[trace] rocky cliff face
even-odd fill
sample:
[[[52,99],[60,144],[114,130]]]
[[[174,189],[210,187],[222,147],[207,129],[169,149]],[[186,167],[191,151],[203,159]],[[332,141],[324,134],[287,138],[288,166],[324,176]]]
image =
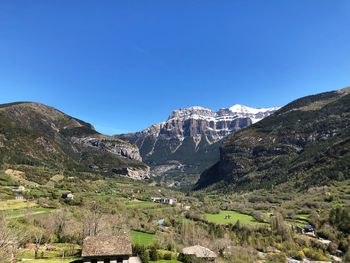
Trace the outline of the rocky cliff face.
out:
[[[128,169],[129,173],[125,174],[135,179],[147,178],[149,175],[149,168],[143,163],[137,147],[130,143],[114,137],[104,135],[97,132],[92,125],[67,115],[51,107],[41,104],[28,102],[30,103],[16,103],[0,105],[0,164],[25,164],[50,167],[56,169],[60,169],[64,167],[67,169],[76,169],[88,171],[115,174],[116,169]]]
[[[341,180],[349,177],[350,149],[350,88],[342,90],[324,93],[299,99],[287,105],[272,115],[242,131],[229,136],[224,140],[220,149],[220,161],[204,172],[197,183],[196,189],[224,181],[225,189],[231,188],[233,190],[250,190],[262,188],[270,188],[280,184],[291,184],[293,188],[306,188],[314,185],[325,184],[333,180]]]
[[[112,137],[99,135],[98,137],[83,137],[79,138],[75,137],[72,137],[72,141],[77,144],[83,145],[88,147],[92,147],[101,151],[104,151],[122,157],[127,158],[131,160],[142,161],[138,148],[134,145],[129,143],[125,143],[124,141],[118,140]]]
[[[161,123],[156,124],[140,132],[129,134],[120,135],[119,138],[125,139],[137,145],[144,161],[151,166],[152,171],[155,175],[162,176],[170,176],[171,180],[178,177],[182,180],[186,177],[193,181],[202,171],[217,161],[218,157],[219,142],[226,136],[259,121],[260,120],[276,111],[279,108],[263,108],[259,109],[247,107],[242,105],[234,105],[233,107],[219,110],[215,112],[210,109],[198,106],[176,110],[171,113],[166,121]]]

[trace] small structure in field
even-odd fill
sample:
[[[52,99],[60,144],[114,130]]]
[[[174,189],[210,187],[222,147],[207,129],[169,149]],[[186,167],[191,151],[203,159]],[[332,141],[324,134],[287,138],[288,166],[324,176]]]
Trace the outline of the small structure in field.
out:
[[[16,186],[12,188],[12,192],[15,194],[15,199],[18,200],[23,200],[25,199],[23,195],[23,194],[25,191],[25,187],[23,186]]]
[[[68,192],[63,192],[61,196],[62,199],[69,200],[73,200],[74,198],[74,196],[71,192],[67,191]]]
[[[82,253],[83,263],[102,263],[106,262],[113,263],[125,263],[138,262],[137,257],[136,259],[132,257],[132,248],[131,241],[129,237],[125,235],[119,236],[90,236],[85,238],[83,242]]]
[[[162,197],[151,197],[151,201],[154,202],[156,202],[161,203]]]
[[[294,231],[298,234],[304,234],[312,237],[316,237],[315,230],[310,224],[305,225],[304,227],[296,226],[293,227]]]
[[[25,187],[23,186],[16,186],[12,188],[12,191],[16,193],[20,193],[25,191]]]
[[[192,256],[196,258],[204,260],[206,262],[216,262],[217,255],[214,252],[207,248],[199,245],[194,245],[196,246],[186,247],[184,248],[182,252],[183,255],[186,256]]]
[[[151,197],[151,201],[163,204],[175,205],[177,203],[177,199],[173,198],[159,197]]]
[[[165,221],[165,219],[160,219],[156,221],[156,224],[161,227],[165,227],[166,226]]]
[[[19,193],[16,193],[15,195],[15,199],[18,200],[24,200],[25,199],[23,195]]]
[[[189,211],[191,208],[191,206],[189,205],[185,205],[184,208],[185,211]]]
[[[303,229],[303,233],[310,236],[315,237],[316,235],[315,236],[315,231],[313,227],[312,226],[308,224],[309,225],[305,225]]]

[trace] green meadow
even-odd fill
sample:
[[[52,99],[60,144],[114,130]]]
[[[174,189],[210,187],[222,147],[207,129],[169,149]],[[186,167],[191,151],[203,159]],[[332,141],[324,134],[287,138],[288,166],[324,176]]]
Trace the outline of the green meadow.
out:
[[[237,212],[238,211],[221,211],[217,214],[206,214],[205,217],[208,222],[219,224],[230,224],[228,223],[235,224],[238,220],[242,223],[247,224],[263,224],[263,223],[256,220],[256,219],[249,215]],[[230,216],[229,218],[226,216]]]
[[[155,238],[155,234],[138,231],[133,230],[132,232],[131,230],[131,235],[133,243],[136,244],[147,246],[150,245],[154,242]]]

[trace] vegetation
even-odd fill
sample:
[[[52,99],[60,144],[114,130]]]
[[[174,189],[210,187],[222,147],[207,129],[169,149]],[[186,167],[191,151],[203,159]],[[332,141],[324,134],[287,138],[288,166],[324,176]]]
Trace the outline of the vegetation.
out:
[[[215,214],[206,214],[206,217],[205,217],[208,222],[210,222],[218,224],[234,224],[238,221],[240,221],[240,223],[249,224],[262,224],[251,216],[246,214],[241,213],[234,211],[220,211],[219,213]]]
[[[350,123],[350,117],[348,109],[350,102],[350,95],[348,90],[325,93],[302,98],[287,105],[272,115],[241,131],[227,137],[222,144],[222,160],[202,174],[201,178],[197,184],[196,189],[200,189],[215,184],[213,188],[219,189],[223,192],[243,191],[245,192],[260,189],[270,189],[284,187],[283,191],[302,190],[317,186],[328,185],[335,181],[343,181],[349,179],[349,166],[350,154],[349,150],[350,142],[349,138],[350,134],[348,127]]]
[[[139,231],[131,231],[131,233],[130,233],[134,244],[136,244],[146,246],[150,246],[155,240],[155,234],[148,233]]]
[[[204,190],[181,192],[161,187],[155,180],[136,181],[88,168],[87,164],[95,158],[101,165],[106,159],[105,168],[111,164],[121,167],[127,164],[135,165],[139,163],[88,150],[78,157],[69,149],[71,136],[92,134],[89,125],[56,112],[51,113],[57,127],[75,126],[73,130],[60,131],[61,140],[55,142],[51,126],[29,121],[36,128],[32,130],[24,125],[28,120],[22,116],[19,121],[25,123],[20,125],[11,123],[11,112],[4,112],[5,107],[0,109],[1,131],[9,144],[0,148],[0,160],[2,164],[0,177],[0,258],[7,263],[13,254],[18,260],[31,260],[33,262],[68,262],[80,258],[82,244],[85,237],[95,235],[129,233],[133,241],[133,253],[140,256],[143,262],[177,262],[196,261],[185,256],[176,257],[183,247],[200,244],[214,251],[223,262],[285,262],[287,258],[329,261],[332,256],[342,257],[346,263],[350,258],[350,182],[348,170],[349,157],[348,146],[348,112],[344,107],[349,104],[350,96],[331,93],[322,96],[310,97],[287,106],[279,113],[228,139],[223,146],[227,151],[226,161],[241,165],[229,176],[225,175],[217,180],[215,185]],[[178,199],[178,204],[174,206],[150,202],[152,196],[172,197]],[[19,109],[25,116],[29,111],[38,120],[41,115],[41,110],[31,108]],[[63,191],[70,191],[75,195],[73,199],[62,198]],[[308,141],[311,131],[317,131],[315,142]],[[15,155],[14,142],[20,145],[20,154]],[[211,172],[221,168],[233,168],[219,163]],[[233,183],[230,176],[239,176]],[[14,200],[19,195],[25,200]],[[295,134],[304,139],[296,140]],[[236,146],[237,153],[230,151]],[[288,115],[288,124],[283,120]],[[53,153],[48,155],[49,146]],[[85,128],[75,127],[77,123]],[[257,135],[263,141],[256,141]]]

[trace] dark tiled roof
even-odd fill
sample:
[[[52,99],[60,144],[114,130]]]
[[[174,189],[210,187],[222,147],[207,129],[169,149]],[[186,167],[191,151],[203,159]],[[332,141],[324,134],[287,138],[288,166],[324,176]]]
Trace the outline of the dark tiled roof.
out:
[[[89,236],[84,239],[82,253],[82,257],[104,256],[127,255],[132,255],[132,250],[131,241],[128,236]]]

